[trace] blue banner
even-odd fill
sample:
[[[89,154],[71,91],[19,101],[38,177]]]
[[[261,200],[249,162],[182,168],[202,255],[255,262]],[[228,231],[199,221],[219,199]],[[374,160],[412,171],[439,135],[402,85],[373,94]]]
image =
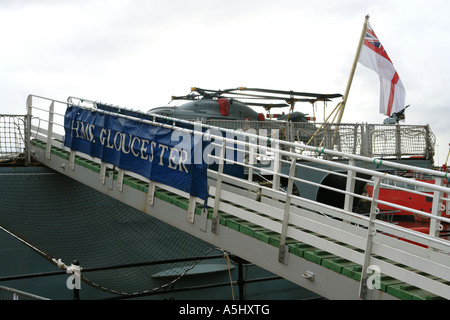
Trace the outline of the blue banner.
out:
[[[182,132],[121,117],[88,110],[74,106],[69,106],[66,111],[64,123],[65,131],[65,138],[64,145],[72,150],[78,151],[100,159],[103,162],[112,164],[118,168],[136,173],[156,182],[165,184],[186,192],[193,196],[206,200],[207,196],[207,164],[202,160],[194,159],[195,153],[203,153],[204,145],[202,138],[198,139],[188,132]]]

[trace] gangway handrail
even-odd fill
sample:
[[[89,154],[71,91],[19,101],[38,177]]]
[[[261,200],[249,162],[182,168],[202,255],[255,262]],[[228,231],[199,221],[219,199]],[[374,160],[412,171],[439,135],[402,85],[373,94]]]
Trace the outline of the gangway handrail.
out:
[[[355,160],[359,160],[403,170],[412,170],[422,173],[447,178],[447,172],[438,171],[387,161],[379,159],[349,154],[323,148],[320,149],[316,147],[305,145],[299,145],[294,143],[259,135],[245,132],[237,132],[233,129],[226,129],[198,123],[193,123],[189,121],[158,115],[151,114],[152,117],[186,124],[199,125],[203,128],[213,129],[230,133],[242,135],[251,139],[258,139],[267,142],[272,142],[277,145],[282,144],[306,149],[343,157]],[[232,143],[238,145],[249,146],[253,144],[250,141],[248,142],[231,139],[220,135],[216,136],[210,132],[206,134],[203,132],[184,128],[180,128],[173,125],[162,124],[158,122],[115,113],[99,109],[95,111],[106,114],[113,114],[128,119],[132,119],[136,121],[159,126],[196,135],[215,137],[216,141]],[[360,173],[372,174],[373,176],[384,177],[389,176],[390,179],[414,185],[428,188],[432,190],[443,192],[447,191],[446,187],[442,187],[435,185],[431,185],[427,183],[384,173],[363,168],[352,168],[356,171]],[[317,163],[324,164],[330,163],[324,159],[316,158],[280,149],[277,149],[276,152],[281,155],[288,157],[295,157],[301,160],[306,160]],[[350,170],[352,167],[342,163],[334,163],[333,166],[338,167],[343,170]],[[38,96],[30,95],[36,97],[63,104],[70,105],[70,103],[55,100]],[[434,218],[446,222],[450,222],[450,220],[440,217]],[[84,102],[94,102],[83,98]],[[273,152],[274,148],[266,147]],[[262,167],[258,169],[264,170]]]
[[[199,125],[203,128],[213,129],[227,132],[228,133],[238,134],[251,139],[261,139],[266,142],[271,142],[276,145],[283,144],[293,147],[302,148],[315,151],[362,161],[390,167],[403,170],[413,170],[417,172],[444,178],[447,178],[447,172],[444,172],[397,163],[380,159],[372,158],[344,153],[323,148],[320,149],[316,147],[305,145],[301,145],[290,142],[250,133],[244,132],[237,132],[233,129],[226,129],[198,123],[193,123],[189,121],[163,116],[151,114],[152,117],[186,124]],[[214,137],[217,141],[231,143],[244,146],[250,146],[257,147],[260,145],[255,145],[250,142],[236,140],[221,136],[216,136],[210,132],[207,134],[203,132],[184,128],[180,128],[173,125],[162,124],[158,122],[115,113],[99,109],[95,111],[106,114],[111,114],[136,121],[159,126],[196,135]],[[443,187],[401,177],[367,169],[358,167],[353,169],[360,173],[372,174],[373,176],[384,177],[389,176],[390,179],[442,192],[448,191]],[[301,160],[306,160],[317,163],[326,164],[330,162],[324,159],[316,158],[280,149],[276,149],[276,153],[288,157],[295,157]],[[333,166],[338,167],[343,170],[350,170],[352,167],[342,163],[334,163]],[[32,96],[68,105],[70,103],[45,98],[38,96],[30,95],[29,100]],[[438,219],[446,222],[450,222],[449,220],[441,217],[435,217]],[[273,152],[274,148],[266,147]],[[89,101],[84,98],[83,101]],[[277,175],[281,175],[278,171]],[[226,148],[231,148],[227,145]]]
[[[440,206],[446,194],[450,194],[450,189],[442,185],[442,178],[447,179],[447,173],[378,159],[355,155],[294,143],[246,132],[240,132],[152,114],[153,120],[143,119],[99,109],[95,111],[162,127],[204,137],[214,138],[214,142],[220,149],[219,155],[209,155],[210,159],[218,160],[218,169],[208,169],[208,176],[213,177],[209,186],[210,196],[205,203],[212,209],[212,233],[217,233],[217,219],[222,211],[253,223],[257,223],[280,235],[279,262],[285,264],[288,250],[288,239],[310,242],[320,248],[342,256],[363,266],[360,293],[361,297],[365,297],[369,263],[375,262],[384,268],[382,272],[444,297],[450,298],[450,291],[446,282],[450,281],[450,242],[439,237],[440,223],[450,223],[450,219],[440,215]],[[375,177],[373,184],[376,191],[380,189],[381,178],[394,180],[426,188],[432,192],[432,213],[423,215],[430,218],[430,233],[424,234],[378,220],[378,203],[390,203],[379,199],[377,192],[372,193],[370,214],[366,217],[353,212],[349,204],[354,197],[362,197],[354,192],[354,184],[357,172]],[[328,166],[340,171],[341,177],[346,171],[347,183],[345,189],[333,188],[345,195],[346,203],[344,208],[335,207],[293,195],[292,182],[299,179],[294,176],[296,165],[305,165],[296,160]],[[437,177],[437,184],[430,184],[354,165],[356,160],[403,170],[412,170]],[[238,185],[234,185],[232,180],[236,178],[222,172],[225,161],[244,166],[249,170],[249,179],[240,179]],[[47,139],[50,144],[71,153],[71,160],[76,155],[92,160],[90,156],[69,150],[63,143],[52,138],[53,134],[50,124],[47,130],[33,129]],[[343,163],[306,155],[291,151],[290,147],[325,153],[346,158],[349,163]],[[269,172],[273,177],[273,187],[258,185],[250,175],[251,170],[258,172]],[[383,257],[393,261],[402,262],[413,268],[444,280],[444,282],[431,279],[378,258]],[[249,158],[249,162],[226,159],[225,154],[226,149],[241,152]],[[253,160],[258,156],[267,156],[260,150],[272,152],[271,166],[259,166]],[[239,134],[246,138],[239,140],[210,131],[205,133],[203,129],[216,129],[231,134]],[[291,182],[283,192],[279,190],[279,178],[286,178]],[[200,125],[202,130],[179,127],[175,123]],[[28,109],[31,116],[33,107],[32,97],[37,97],[31,95],[27,100]],[[281,172],[281,163],[290,164],[289,174]],[[54,105],[56,101],[66,107],[71,103],[47,99]],[[254,200],[238,194],[242,193],[257,195]],[[139,176],[128,171],[121,173],[117,179],[123,179],[123,174]],[[173,124],[159,123],[156,119],[173,121]],[[331,220],[323,220],[321,213],[329,216]],[[250,188],[257,188],[259,193],[253,194]],[[139,177],[145,182],[151,184],[147,178]],[[53,112],[49,113],[49,124],[53,122],[50,116]],[[88,110],[94,110],[89,107],[79,106]],[[248,185],[248,190],[239,186]],[[227,186],[231,187],[234,191],[228,191]],[[333,241],[344,242],[345,246]],[[260,212],[252,212],[255,207]],[[412,241],[417,243],[406,242],[401,239]],[[192,200],[186,193],[185,198]],[[323,238],[313,233],[322,234]],[[287,149],[279,148],[286,145]]]
[[[228,133],[236,134],[253,139],[261,139],[266,142],[271,142],[277,144],[284,144],[291,147],[302,148],[309,150],[347,158],[366,162],[402,170],[408,170],[439,177],[447,179],[449,173],[408,165],[402,164],[375,158],[370,158],[362,156],[344,153],[338,151],[315,147],[301,144],[297,144],[290,142],[250,133],[246,132],[238,132],[233,129],[226,129],[195,122],[195,123],[185,120],[154,114],[147,114],[147,115],[164,120],[199,126],[203,128],[219,130]],[[131,119],[140,122],[159,126],[196,135],[207,136],[214,137],[217,141],[231,143],[244,146],[251,145],[253,143],[236,140],[221,136],[216,136],[210,133],[207,134],[200,131],[184,128],[180,128],[175,126],[148,120],[120,114],[96,108],[96,112],[112,115],[116,115],[127,119]],[[277,152],[282,155],[288,157],[295,157],[301,160],[306,160],[322,164],[328,164],[328,160],[322,159],[278,149]],[[424,182],[412,180],[394,175],[390,175],[391,179],[402,182],[445,192],[447,189],[436,186],[430,188],[430,184]],[[386,177],[386,173],[371,170],[363,168],[355,168],[360,173],[366,173],[381,177]],[[337,163],[333,166],[346,170],[350,169],[349,165]],[[69,105],[69,103],[58,101],[58,102]],[[273,151],[273,148],[267,148]],[[82,101],[90,101],[84,99]],[[212,157],[218,159],[217,157],[211,156]],[[228,149],[232,147],[227,146]]]

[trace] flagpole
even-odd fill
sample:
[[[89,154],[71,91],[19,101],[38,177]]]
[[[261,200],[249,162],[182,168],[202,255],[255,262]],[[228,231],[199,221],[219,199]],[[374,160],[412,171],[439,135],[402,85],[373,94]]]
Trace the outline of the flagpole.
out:
[[[361,50],[364,40],[366,32],[369,19],[369,15],[366,15],[365,20],[361,34],[360,40],[358,46],[353,64],[348,81],[346,89],[341,106],[339,112],[339,116],[337,122],[337,123],[341,123],[342,118],[348,97],[350,89],[352,83],[356,68],[359,58]]]

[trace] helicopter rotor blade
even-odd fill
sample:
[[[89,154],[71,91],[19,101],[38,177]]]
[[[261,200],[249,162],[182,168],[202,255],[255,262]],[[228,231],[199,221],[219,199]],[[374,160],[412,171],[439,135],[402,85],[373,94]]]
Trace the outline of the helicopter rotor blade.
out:
[[[255,88],[251,88],[241,87],[222,90],[215,90],[192,87],[190,95],[174,97],[172,98],[180,100],[182,99],[191,100],[200,99],[199,96],[208,97],[228,97],[225,95],[235,96],[239,99],[254,99],[277,100],[281,100],[292,105],[294,102],[305,102],[314,103],[318,101],[331,101],[330,99],[341,97],[343,96],[340,94],[324,94],[300,92],[279,90]],[[267,93],[277,94],[286,96],[278,96],[255,94],[247,93],[244,91]],[[294,96],[311,97],[309,98],[298,98]],[[194,92],[199,93],[195,96]],[[261,105],[267,105],[266,103]]]
[[[171,100],[194,100],[199,99],[200,95],[186,95],[184,96],[173,96],[172,95]]]
[[[320,99],[327,99],[338,98],[344,96],[341,94],[320,94],[316,93],[298,92],[294,91],[276,90],[271,89],[253,88],[241,87],[233,90],[229,88],[230,92],[232,90],[248,91],[257,92],[268,93],[279,94],[283,94],[291,96],[297,96],[312,97]]]
[[[317,101],[330,101],[332,100],[324,99],[317,99],[297,98],[288,97],[274,96],[260,95],[246,94],[234,92],[229,92],[225,94],[232,95],[238,95],[240,99],[260,99],[275,100],[279,100],[293,102],[307,102],[314,103]]]
[[[269,110],[273,108],[279,108],[290,107],[290,105],[286,104],[275,104],[261,103],[257,103],[247,102],[244,104],[251,106],[256,106],[263,107],[267,110]]]

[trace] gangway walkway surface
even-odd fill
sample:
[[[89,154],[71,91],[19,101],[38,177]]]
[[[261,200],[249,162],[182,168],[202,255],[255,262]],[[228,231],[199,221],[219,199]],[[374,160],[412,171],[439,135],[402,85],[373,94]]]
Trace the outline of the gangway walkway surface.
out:
[[[139,174],[118,167],[87,154],[69,149],[64,143],[67,133],[64,129],[66,110],[72,103],[30,95],[27,100],[28,116],[28,134],[27,145],[28,157],[126,204],[287,279],[328,299],[450,299],[450,241],[439,234],[450,221],[444,213],[450,190],[446,185],[447,173],[374,158],[369,158],[277,139],[250,131],[240,132],[209,127],[194,131],[172,119],[154,117],[138,118],[131,115],[98,108],[93,104],[78,102],[77,107],[92,113],[111,114],[115,117],[159,127],[211,141],[218,152],[207,156],[216,161],[217,166],[209,166],[207,170],[208,196],[205,200],[164,183],[152,181]],[[295,191],[295,182],[316,186],[316,182],[300,181],[295,174],[298,170],[311,169],[311,164],[320,164],[315,170],[325,170],[346,180],[345,189],[321,186],[344,195],[345,201],[342,208],[302,198],[302,190]],[[432,212],[424,212],[377,198],[380,188],[389,185],[389,181],[403,183],[417,188],[428,191],[413,191],[432,200]],[[378,204],[388,205],[395,209],[408,211],[429,221],[429,233],[423,233],[383,220]],[[356,161],[398,170],[408,170],[435,177],[435,185],[379,171],[356,166]],[[373,185],[374,191],[372,197],[354,192],[357,180]],[[353,202],[354,198],[369,203],[368,215],[354,212]],[[225,173],[224,168],[227,163],[244,169],[245,176],[238,176]],[[241,159],[227,157],[228,150],[244,155]],[[333,161],[333,157],[347,159],[346,163]],[[289,168],[288,173],[281,170],[283,166]],[[242,135],[243,139],[236,139],[236,134]],[[183,170],[180,163],[178,170]]]

